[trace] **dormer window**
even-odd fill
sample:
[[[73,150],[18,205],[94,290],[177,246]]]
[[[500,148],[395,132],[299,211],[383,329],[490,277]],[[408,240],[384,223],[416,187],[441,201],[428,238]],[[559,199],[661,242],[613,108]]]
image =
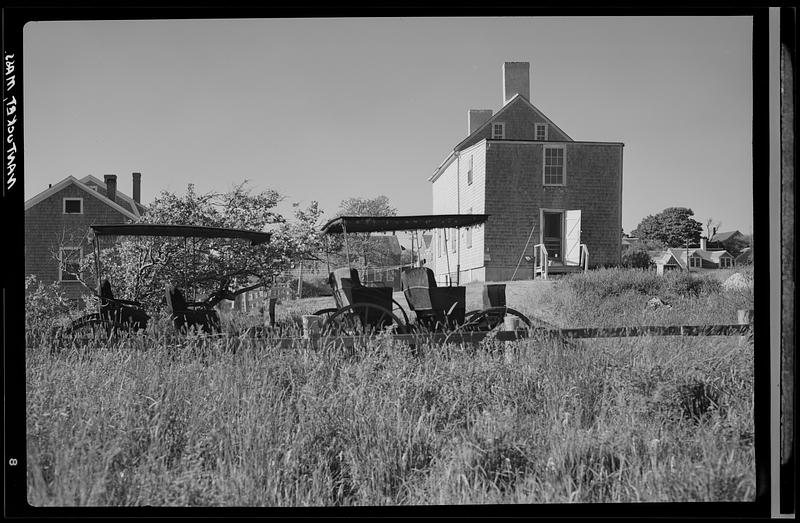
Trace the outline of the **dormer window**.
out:
[[[496,122],[492,124],[492,139],[505,139],[505,126],[503,122]]]
[[[83,214],[82,210],[82,198],[63,198],[63,214]]]
[[[535,126],[535,141],[547,141],[547,124],[541,124],[537,123]]]

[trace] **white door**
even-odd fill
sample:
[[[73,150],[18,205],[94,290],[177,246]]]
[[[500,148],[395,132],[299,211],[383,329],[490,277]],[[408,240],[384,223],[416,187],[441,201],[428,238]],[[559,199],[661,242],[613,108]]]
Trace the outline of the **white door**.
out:
[[[580,242],[581,220],[581,210],[567,210],[565,213],[565,253],[564,260],[566,265],[580,265]]]

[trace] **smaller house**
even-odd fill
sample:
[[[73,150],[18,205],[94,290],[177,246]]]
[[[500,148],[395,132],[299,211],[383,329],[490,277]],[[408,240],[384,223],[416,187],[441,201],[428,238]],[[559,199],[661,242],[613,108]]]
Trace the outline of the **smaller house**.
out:
[[[735,261],[733,256],[726,251],[711,251],[699,248],[671,248],[664,251],[649,251],[652,260],[655,264],[659,275],[663,275],[666,270],[688,270],[690,272],[698,272],[709,270],[732,268],[735,266]]]
[[[725,250],[738,256],[742,249],[748,246],[748,241],[744,235],[738,230],[722,232],[714,232],[707,242],[709,250]]]

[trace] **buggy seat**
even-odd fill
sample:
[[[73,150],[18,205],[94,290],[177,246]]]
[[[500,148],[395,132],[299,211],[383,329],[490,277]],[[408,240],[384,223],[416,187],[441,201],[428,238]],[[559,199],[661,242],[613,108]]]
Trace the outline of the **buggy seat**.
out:
[[[215,330],[220,330],[220,320],[216,310],[201,302],[187,302],[181,289],[169,283],[166,287],[166,298],[167,308],[174,326],[179,330],[184,330],[196,326],[200,327],[203,331],[209,333]]]
[[[432,269],[425,267],[407,269],[401,274],[401,278],[404,294],[411,310],[415,312],[419,322],[430,328],[435,328],[436,324],[447,325],[451,327],[464,324],[466,304],[466,287],[461,286],[445,287],[438,287]]]
[[[358,303],[365,303],[382,307],[390,311],[392,310],[392,297],[393,289],[390,287],[368,287],[363,285],[360,281],[359,275],[357,269],[347,268],[340,268],[335,270],[329,275],[329,280],[338,308],[341,308]]]
[[[108,279],[103,279],[100,286],[99,298],[100,300],[100,317],[118,324],[123,324],[129,326],[135,330],[146,328],[150,316],[144,310],[141,303],[139,302],[115,298],[110,283]]]

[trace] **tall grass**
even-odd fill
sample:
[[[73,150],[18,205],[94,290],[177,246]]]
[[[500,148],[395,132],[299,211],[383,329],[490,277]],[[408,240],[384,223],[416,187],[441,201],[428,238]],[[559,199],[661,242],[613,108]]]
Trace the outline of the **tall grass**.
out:
[[[753,345],[736,337],[606,339],[567,343],[535,338],[508,344],[489,340],[478,346],[426,346],[412,356],[408,347],[383,339],[346,356],[332,347],[276,349],[267,340],[237,339],[237,351],[230,350],[231,338],[176,337],[157,329],[155,337],[123,336],[109,343],[78,344],[54,353],[45,336],[30,339],[26,357],[28,460],[28,501],[35,506],[93,505],[248,506],[284,506],[753,500],[755,489],[753,434]],[[716,319],[715,313],[694,312],[703,303],[718,303],[727,318],[734,306],[722,291],[673,301],[673,311],[695,319]],[[630,325],[629,309],[617,303],[599,320]],[[569,301],[566,279],[553,287],[547,299],[560,308]],[[587,300],[576,302],[576,314],[588,321],[597,303]],[[629,289],[607,303],[634,296]]]

